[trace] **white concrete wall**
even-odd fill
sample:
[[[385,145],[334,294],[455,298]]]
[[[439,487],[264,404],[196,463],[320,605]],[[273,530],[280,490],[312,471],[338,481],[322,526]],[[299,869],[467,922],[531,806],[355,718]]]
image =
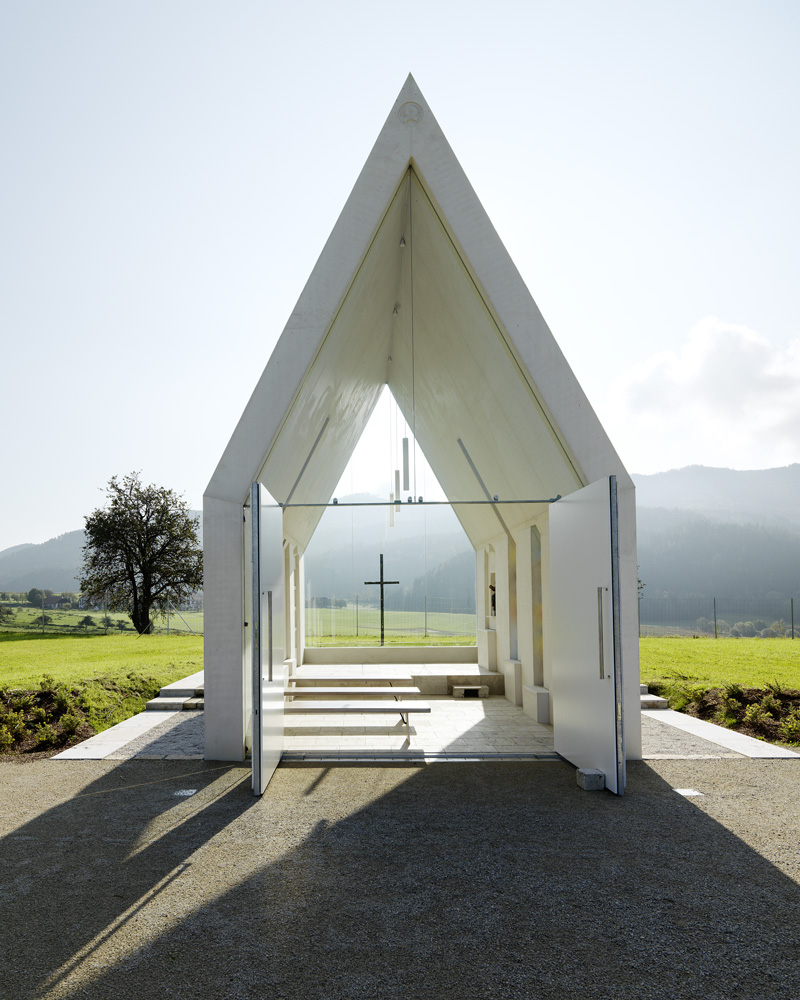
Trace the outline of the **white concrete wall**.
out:
[[[639,642],[638,601],[638,573],[636,549],[636,523],[635,488],[622,480],[618,480],[619,544],[620,572],[620,596],[622,615],[623,704],[626,754],[627,759],[642,759]]]
[[[243,521],[243,506],[234,502],[205,497],[203,514],[204,534],[204,610],[205,755],[207,759],[242,761],[245,755],[246,729],[250,713],[249,671],[244,668],[250,656],[249,631],[243,629],[243,613],[249,602],[245,588],[246,575],[244,533],[250,526]]]

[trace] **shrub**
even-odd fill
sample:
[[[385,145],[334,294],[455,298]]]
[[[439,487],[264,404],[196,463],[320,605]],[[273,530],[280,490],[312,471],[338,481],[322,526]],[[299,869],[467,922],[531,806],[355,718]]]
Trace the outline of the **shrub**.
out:
[[[0,725],[0,753],[10,748],[13,744],[15,742],[14,737],[5,725]]]
[[[723,696],[715,714],[716,720],[722,725],[729,727],[736,725],[741,720],[744,709],[743,701],[744,695],[741,686],[737,683],[728,683],[723,689]]]
[[[782,705],[772,692],[770,691],[761,698],[760,706],[765,714],[774,718],[780,718]]]
[[[24,710],[33,706],[35,703],[34,695],[26,692],[21,692],[11,695],[10,699],[11,707],[16,710]]]
[[[32,710],[31,715],[33,721],[39,723],[45,722],[47,718],[47,713],[45,709],[41,706],[37,706]]]
[[[52,725],[46,723],[39,725],[35,730],[39,746],[45,747],[54,745],[58,740],[58,733]]]
[[[791,743],[800,743],[800,709],[795,708],[785,717],[780,727],[780,734],[785,741]]]
[[[54,697],[54,714],[61,715],[74,707],[74,702],[69,692],[61,687],[56,693]]]
[[[60,720],[63,733],[69,736],[73,735],[77,730],[81,722],[80,718],[73,713],[70,712],[63,715]]]
[[[758,727],[771,717],[764,711],[761,705],[756,702],[747,706],[744,712],[744,721],[748,724],[754,727]]]
[[[24,716],[22,711],[12,711],[6,713],[3,719],[3,726],[16,738],[22,735],[25,729],[25,723]]]
[[[49,674],[44,674],[39,683],[39,687],[42,692],[48,692],[54,690],[56,686],[56,682],[53,676]]]

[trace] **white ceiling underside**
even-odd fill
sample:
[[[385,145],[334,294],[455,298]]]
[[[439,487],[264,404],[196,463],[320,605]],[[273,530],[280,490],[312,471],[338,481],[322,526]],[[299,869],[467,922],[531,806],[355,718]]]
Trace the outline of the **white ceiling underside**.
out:
[[[419,172],[409,165],[348,289],[274,439],[259,476],[279,502],[327,504],[386,383],[450,501],[485,501],[487,493],[514,504],[456,506],[456,511],[473,546],[480,546],[515,527],[533,518],[542,507],[529,501],[569,494],[586,482],[537,390],[535,364],[521,362],[465,258],[433,202]],[[285,532],[305,548],[322,513],[320,508],[290,507],[285,514]]]

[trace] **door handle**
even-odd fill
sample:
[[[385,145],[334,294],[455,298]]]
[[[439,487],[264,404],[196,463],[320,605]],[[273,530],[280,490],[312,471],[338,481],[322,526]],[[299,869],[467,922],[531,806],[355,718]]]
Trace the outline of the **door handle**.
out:
[[[609,588],[597,587],[598,614],[598,628],[599,650],[599,675],[600,679],[605,679],[604,660],[604,625],[603,602],[603,593]]]
[[[273,620],[272,603],[273,593],[271,590],[267,592],[267,607],[268,629],[268,679],[270,683],[273,679]]]

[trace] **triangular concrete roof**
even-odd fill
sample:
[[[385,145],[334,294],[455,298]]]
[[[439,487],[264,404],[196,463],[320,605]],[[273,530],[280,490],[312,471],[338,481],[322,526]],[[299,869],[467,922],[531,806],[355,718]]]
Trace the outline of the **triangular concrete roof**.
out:
[[[208,486],[207,496],[244,503],[252,480],[260,479],[279,502],[325,503],[329,500],[386,383],[390,388],[449,500],[484,500],[487,494],[506,500],[530,500],[565,495],[601,477],[615,473],[623,489],[633,485],[414,80],[409,76],[397,99]],[[456,510],[472,543],[477,546],[504,532],[496,509],[461,505]],[[322,511],[292,507],[285,515],[285,532],[304,548]],[[528,503],[500,507],[509,530],[538,512]]]

